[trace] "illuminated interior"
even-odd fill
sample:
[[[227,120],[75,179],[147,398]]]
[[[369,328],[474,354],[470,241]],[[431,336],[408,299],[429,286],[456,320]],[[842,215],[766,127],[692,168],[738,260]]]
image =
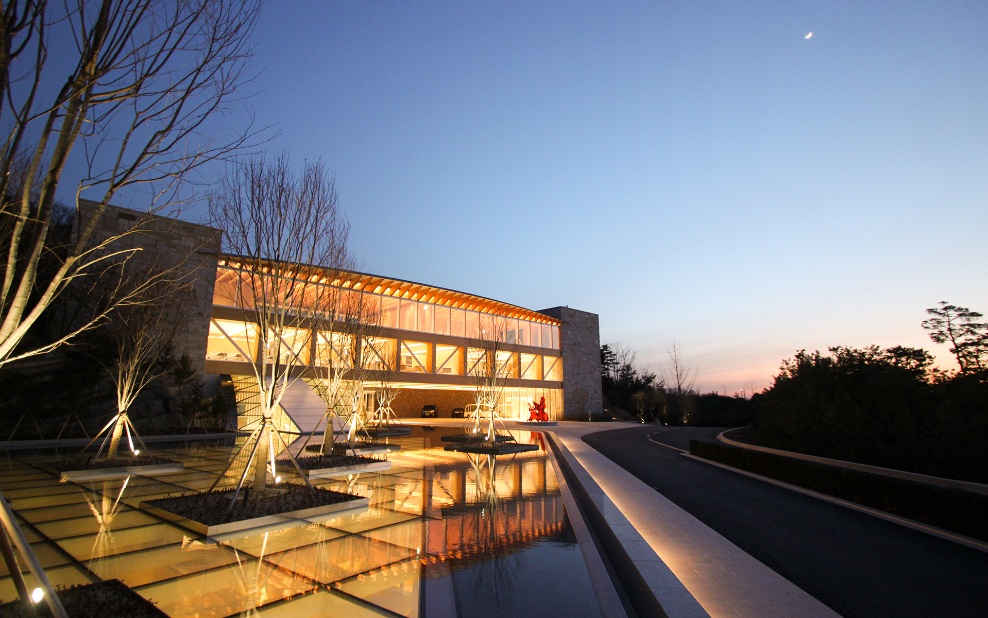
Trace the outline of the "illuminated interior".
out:
[[[528,419],[530,405],[545,396],[550,420],[563,417],[563,367],[559,343],[559,321],[545,314],[469,294],[399,280],[358,273],[310,269],[293,275],[308,287],[318,286],[312,297],[333,298],[332,303],[319,302],[319,319],[300,317],[297,328],[285,329],[280,360],[302,367],[344,369],[346,378],[360,381],[365,392],[374,394],[375,384],[390,365],[379,350],[395,350],[396,374],[388,379],[402,391],[392,405],[397,416],[416,417],[423,405],[438,405],[441,417],[474,401],[483,334],[482,320],[496,319],[503,330],[503,344],[495,354],[498,373],[505,379],[499,409],[503,418]],[[253,375],[250,362],[259,360],[258,328],[251,321],[252,294],[246,281],[257,273],[232,259],[219,260],[206,356],[206,374]],[[373,323],[373,332],[355,332],[346,320],[354,314],[363,325]],[[362,365],[352,364],[358,347]]]

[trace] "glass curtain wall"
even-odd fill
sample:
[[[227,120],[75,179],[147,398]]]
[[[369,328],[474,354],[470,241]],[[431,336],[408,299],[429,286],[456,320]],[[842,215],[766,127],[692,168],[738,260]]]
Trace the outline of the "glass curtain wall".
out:
[[[538,403],[541,397],[545,397],[546,407],[550,420],[562,419],[563,405],[562,389],[520,388],[506,388],[502,396],[502,400],[499,406],[499,411],[503,418],[522,420],[528,420],[530,415],[529,405]]]
[[[380,317],[380,326],[416,332],[474,338],[478,335],[476,326],[481,315],[487,315],[480,312],[378,294],[348,290],[337,295],[342,306],[337,308],[337,313],[347,313],[355,310],[366,316]],[[559,348],[558,326],[517,318],[504,318],[507,323],[506,342],[512,344],[555,349]],[[239,307],[251,307],[254,299],[246,297],[250,288],[241,284],[243,272],[229,267],[218,267],[213,303],[218,306]]]

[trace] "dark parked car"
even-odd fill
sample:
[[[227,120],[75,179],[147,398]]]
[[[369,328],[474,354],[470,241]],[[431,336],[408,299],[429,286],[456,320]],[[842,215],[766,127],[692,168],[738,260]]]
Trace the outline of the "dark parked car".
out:
[[[464,416],[464,409],[462,408],[454,408],[451,412],[451,418],[463,418]]]
[[[438,411],[437,406],[433,405],[424,405],[421,410],[421,417],[426,418],[434,418],[438,417]]]

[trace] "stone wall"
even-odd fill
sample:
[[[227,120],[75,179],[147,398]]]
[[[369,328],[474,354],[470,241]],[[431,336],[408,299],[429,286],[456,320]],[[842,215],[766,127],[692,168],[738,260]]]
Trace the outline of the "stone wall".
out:
[[[563,420],[588,420],[593,415],[600,415],[603,411],[603,401],[601,379],[599,323],[599,315],[565,307],[554,307],[540,312],[560,320],[560,350],[563,361],[564,384],[563,388],[564,406]]]
[[[152,253],[164,263],[181,264],[177,274],[187,275],[192,284],[189,302],[185,303],[183,326],[174,343],[177,354],[188,354],[199,372],[203,371],[208,335],[221,234],[217,229],[180,220],[109,205],[96,222],[90,241],[91,246],[112,236],[129,232],[113,246],[122,247],[139,246]],[[74,234],[78,235],[92,219],[99,204],[80,199]]]
[[[419,418],[421,410],[424,405],[437,405],[439,418],[450,418],[452,408],[464,408],[469,404],[475,403],[475,394],[473,390],[448,390],[402,389],[392,406],[397,416],[405,418]]]

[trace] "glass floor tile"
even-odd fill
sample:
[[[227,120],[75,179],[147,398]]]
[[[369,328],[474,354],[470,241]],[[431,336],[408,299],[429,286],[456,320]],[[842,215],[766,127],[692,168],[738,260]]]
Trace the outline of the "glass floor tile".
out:
[[[0,460],[0,489],[13,508],[24,533],[53,583],[62,586],[119,578],[170,616],[238,616],[247,613],[268,617],[347,616],[506,615],[498,607],[522,607],[503,602],[499,595],[525,594],[524,613],[548,615],[563,606],[573,615],[600,615],[582,556],[573,537],[553,469],[544,450],[494,457],[445,452],[440,437],[459,428],[429,431],[416,426],[411,437],[391,439],[403,448],[390,454],[391,470],[322,480],[313,485],[367,497],[370,505],[313,523],[279,530],[250,531],[215,542],[139,508],[141,502],[155,498],[236,486],[245,465],[233,446],[173,445],[151,449],[159,456],[186,463],[185,470],[176,474],[63,484],[54,470],[43,470],[51,456],[27,452],[8,452]],[[17,595],[6,568],[0,570],[0,598],[11,600]],[[299,479],[296,470],[278,468],[286,479]],[[521,443],[533,440],[529,432],[518,432]],[[492,587],[485,578],[491,577],[502,583]]]

